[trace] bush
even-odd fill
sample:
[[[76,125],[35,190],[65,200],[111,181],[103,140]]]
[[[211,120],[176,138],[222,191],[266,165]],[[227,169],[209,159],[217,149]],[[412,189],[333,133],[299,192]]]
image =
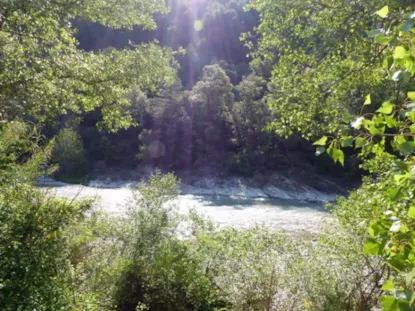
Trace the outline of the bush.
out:
[[[158,173],[150,179],[148,185],[140,184],[127,217],[116,219],[93,216],[83,225],[73,228],[70,240],[74,241],[73,256],[77,301],[77,307],[83,310],[171,310],[211,310],[222,308],[238,311],[254,310],[371,310],[377,306],[380,290],[378,285],[384,275],[379,262],[361,254],[362,246],[361,236],[343,229],[335,222],[329,223],[326,229],[315,242],[298,238],[290,238],[285,233],[272,231],[261,227],[239,231],[231,228],[219,229],[192,211],[187,217],[177,214],[177,181],[172,174],[163,176]]]
[[[87,172],[87,167],[82,140],[76,132],[66,128],[61,130],[55,138],[52,161],[59,166],[57,177],[61,179],[72,181],[71,180],[78,181],[84,177]]]
[[[67,232],[73,242],[72,251],[74,269],[77,307],[83,310],[109,310],[116,307],[117,310],[138,310],[142,308],[152,310],[210,310],[223,304],[218,298],[216,287],[206,273],[203,259],[196,251],[191,240],[179,239],[182,234],[179,224],[182,218],[177,214],[177,204],[175,200],[178,194],[177,179],[171,174],[163,176],[158,172],[150,178],[148,185],[140,184],[129,209],[127,217],[116,219],[108,219],[97,214]]]
[[[68,264],[68,242],[62,233],[65,228],[80,219],[88,205],[82,204],[71,205],[67,202],[49,197],[42,192],[33,189],[29,186],[6,191],[2,189],[0,197],[0,304],[3,310],[61,310],[69,305],[67,288]]]
[[[253,310],[369,310],[377,306],[379,294],[378,283],[382,276],[380,266],[361,255],[361,244],[351,235],[337,227],[321,235],[317,242],[288,237],[284,234],[259,227],[241,231],[233,229],[223,229],[216,231],[202,230],[197,233],[198,253],[203,254],[204,260],[208,265],[209,276],[219,288],[219,297],[236,311]]]
[[[39,191],[33,187],[33,183],[41,173],[39,167],[48,161],[51,150],[51,145],[41,146],[37,129],[20,122],[5,123],[0,130],[0,148],[2,156],[0,160],[0,174],[2,178],[0,183],[0,310],[36,310],[40,311],[59,310],[67,310],[70,306],[68,280],[69,265],[68,242],[64,234],[65,229],[82,218],[85,211],[90,205],[86,202],[79,202],[75,204],[70,204],[66,201],[53,198],[43,191]]]
[[[350,204],[353,200],[362,201],[370,190],[370,182],[359,191],[352,194],[349,200],[340,200],[334,211],[341,221],[328,224],[329,231],[324,231],[316,242],[289,237],[284,234],[259,227],[241,231],[229,228],[219,229],[193,212],[186,217],[178,214],[178,182],[172,174],[162,175],[158,172],[150,178],[148,184],[141,183],[130,204],[128,214],[117,219],[96,211],[85,214],[90,205],[88,201],[70,205],[64,200],[59,200],[33,188],[32,183],[39,174],[39,165],[46,163],[51,147],[42,148],[33,142],[33,132],[26,125],[6,125],[0,132],[0,148],[7,156],[0,159],[0,174],[7,177],[0,184],[0,305],[2,310],[82,310],[86,311],[187,310],[206,310],[225,309],[237,311],[258,310],[370,310],[377,307],[384,270],[376,259],[361,254],[364,230],[358,230],[358,223],[372,212],[363,206]]]

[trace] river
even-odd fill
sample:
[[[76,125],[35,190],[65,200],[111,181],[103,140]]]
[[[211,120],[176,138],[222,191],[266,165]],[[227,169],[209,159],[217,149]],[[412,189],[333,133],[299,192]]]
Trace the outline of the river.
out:
[[[200,194],[181,194],[178,199],[179,212],[185,215],[192,207],[199,213],[209,218],[215,223],[221,226],[232,226],[238,228],[248,228],[257,225],[264,225],[273,229],[286,231],[293,234],[305,235],[319,232],[324,220],[329,218],[330,214],[324,209],[323,203],[314,203],[306,201],[264,198],[247,198],[235,196]],[[42,189],[60,197],[72,199],[81,198],[95,198],[95,204],[111,215],[122,215],[126,210],[126,202],[132,198],[131,186],[121,185],[110,188],[106,187],[74,185],[49,181],[41,185]]]

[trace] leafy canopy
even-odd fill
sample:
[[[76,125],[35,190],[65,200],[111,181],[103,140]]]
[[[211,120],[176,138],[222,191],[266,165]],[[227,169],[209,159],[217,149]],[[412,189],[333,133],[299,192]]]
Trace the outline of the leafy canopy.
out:
[[[381,287],[385,294],[381,302],[384,310],[414,310],[415,292],[415,203],[413,197],[415,182],[415,165],[414,161],[415,141],[415,92],[414,88],[415,64],[415,20],[414,5],[407,1],[399,1],[387,7],[382,1],[353,1],[345,8],[340,1],[282,1],[252,0],[252,6],[261,12],[262,24],[257,28],[261,37],[256,62],[273,56],[275,64],[272,73],[272,93],[268,100],[278,116],[272,126],[279,133],[287,135],[300,131],[305,137],[321,136],[314,142],[318,155],[327,152],[336,162],[345,163],[345,148],[355,148],[359,153],[363,168],[376,176],[365,180],[364,185],[347,199],[340,200],[336,208],[340,221],[348,228],[358,233],[362,225],[366,225],[366,234],[363,254],[377,256],[389,270],[388,278]],[[353,217],[346,211],[355,208]]]
[[[281,135],[288,136],[294,133],[300,133],[307,138],[343,130],[339,124],[346,113],[357,113],[367,94],[376,92],[390,94],[392,81],[385,84],[382,64],[385,47],[372,40],[366,40],[373,33],[365,31],[372,28],[373,23],[384,22],[382,18],[374,13],[384,2],[379,0],[353,1],[345,5],[344,1],[286,0],[279,1],[267,0],[252,0],[248,8],[256,9],[260,14],[261,22],[257,29],[258,40],[257,49],[253,52],[254,60],[252,64],[254,70],[267,63],[271,74],[269,102],[276,116],[275,121],[269,127]],[[397,8],[401,3],[395,3]],[[247,43],[252,46],[252,42]]]
[[[30,115],[41,121],[52,119],[56,115],[72,112],[78,114],[100,108],[102,112],[102,121],[100,125],[112,130],[127,127],[134,123],[127,109],[130,103],[126,96],[130,88],[134,87],[146,91],[156,92],[158,84],[172,81],[173,75],[171,64],[171,51],[158,47],[155,43],[132,45],[127,49],[92,52],[86,52],[78,49],[78,43],[75,37],[76,30],[71,23],[77,18],[99,22],[105,26],[119,28],[131,28],[138,25],[148,29],[154,29],[156,25],[152,17],[153,13],[166,13],[164,1],[135,0],[121,1],[88,0],[84,1],[15,0],[0,0],[0,112],[3,119],[11,119],[17,116]]]

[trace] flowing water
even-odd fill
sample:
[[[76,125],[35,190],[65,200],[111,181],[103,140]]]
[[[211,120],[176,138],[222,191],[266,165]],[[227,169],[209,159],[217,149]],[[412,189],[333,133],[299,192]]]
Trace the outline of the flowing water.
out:
[[[257,224],[266,226],[277,230],[282,229],[294,234],[311,234],[316,233],[320,230],[323,220],[329,218],[330,214],[326,212],[322,203],[312,203],[303,201],[262,198],[247,198],[218,195],[203,195],[185,194],[180,196],[178,200],[179,212],[184,214],[193,208],[199,213],[209,218],[215,223],[221,226],[232,226],[238,228],[249,228]],[[96,204],[100,206],[107,212],[112,215],[122,215],[126,210],[126,202],[132,198],[132,189],[128,186],[119,186],[115,188],[105,188],[67,184],[58,182],[51,182],[41,185],[44,190],[61,197],[72,199],[83,198],[92,198],[96,199]]]

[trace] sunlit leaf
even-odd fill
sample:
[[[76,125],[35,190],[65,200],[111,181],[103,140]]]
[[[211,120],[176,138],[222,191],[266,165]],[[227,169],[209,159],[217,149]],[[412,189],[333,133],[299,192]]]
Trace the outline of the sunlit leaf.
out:
[[[390,41],[390,38],[386,36],[382,35],[379,35],[375,37],[375,42],[382,45],[388,45]]]
[[[389,8],[388,6],[384,6],[384,7],[376,12],[376,14],[383,18],[386,18],[388,16],[389,12]]]
[[[404,59],[407,55],[408,53],[406,49],[402,46],[397,46],[394,51],[393,54],[394,59]]]
[[[383,251],[385,244],[384,242],[380,242],[374,239],[370,238],[368,238],[364,245],[363,253],[369,255],[380,255]]]
[[[398,185],[400,185],[404,183],[408,180],[409,176],[409,174],[407,173],[405,174],[398,174],[394,176],[394,178]]]
[[[377,112],[385,114],[389,114],[392,113],[394,107],[393,103],[392,105],[389,101],[385,102],[384,102],[381,107],[377,110]]]
[[[364,146],[366,143],[366,139],[365,139],[361,137],[357,137],[355,141],[355,146],[356,148],[360,148]]]
[[[344,153],[341,149],[337,149],[337,148],[332,147],[327,150],[327,151],[330,156],[334,161],[335,162],[340,162],[343,166],[344,164]]]
[[[408,92],[407,94],[408,98],[415,102],[415,92]]]
[[[404,197],[401,189],[400,187],[395,187],[397,188],[392,188],[388,191],[388,195],[389,197],[392,201],[399,200]]]
[[[399,304],[397,300],[392,296],[382,296],[381,299],[381,303],[383,311],[402,311],[399,306]]]
[[[367,95],[365,100],[364,105],[370,105],[372,103],[371,99],[371,95],[369,95],[371,94]]]
[[[388,291],[390,292],[394,290],[395,288],[393,282],[390,280],[386,280],[388,281],[385,281],[381,288],[381,290]]]
[[[321,146],[325,146],[328,138],[327,136],[324,136],[320,138],[320,139],[313,143],[313,145]]]

